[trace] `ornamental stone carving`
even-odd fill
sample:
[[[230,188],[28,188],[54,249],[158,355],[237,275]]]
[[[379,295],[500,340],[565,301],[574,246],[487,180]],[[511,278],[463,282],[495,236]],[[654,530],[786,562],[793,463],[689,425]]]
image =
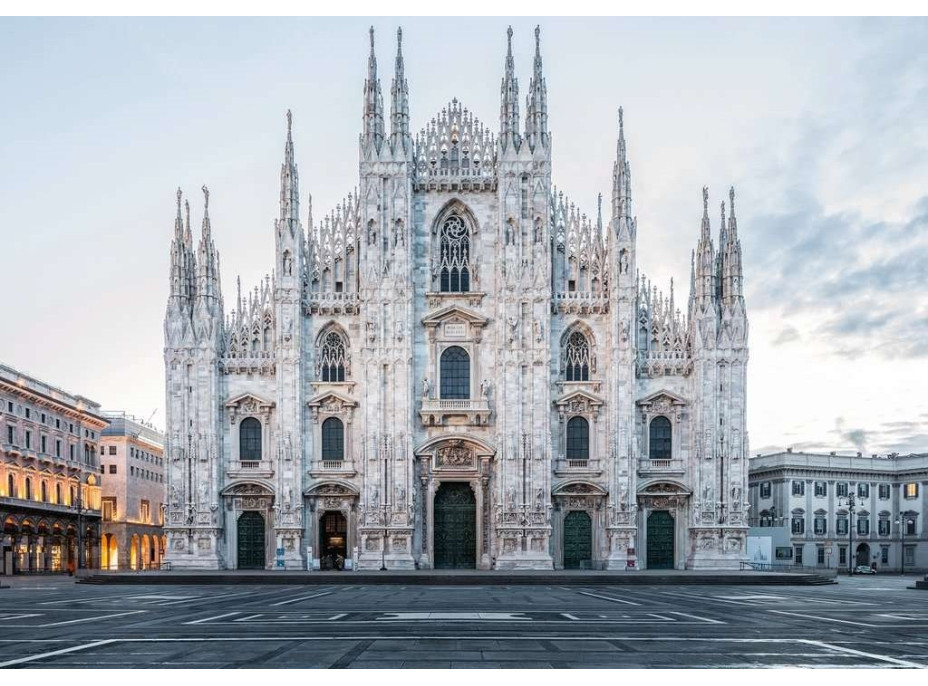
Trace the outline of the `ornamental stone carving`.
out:
[[[471,469],[475,468],[475,455],[473,449],[462,441],[454,441],[454,442],[438,447],[435,454],[436,469]]]

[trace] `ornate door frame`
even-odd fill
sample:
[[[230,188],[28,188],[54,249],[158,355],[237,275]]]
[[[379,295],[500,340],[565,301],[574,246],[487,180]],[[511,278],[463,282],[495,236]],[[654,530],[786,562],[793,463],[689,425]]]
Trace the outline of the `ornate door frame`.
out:
[[[327,481],[307,489],[304,493],[312,516],[307,520],[310,527],[304,540],[312,542],[313,552],[311,569],[318,569],[322,542],[321,535],[321,519],[327,511],[338,511],[345,517],[347,524],[346,546],[348,555],[353,561],[353,566],[357,564],[357,558],[354,554],[354,549],[360,545],[357,533],[358,521],[357,515],[359,494],[355,487],[349,484],[332,481]]]
[[[265,569],[271,568],[274,559],[273,550],[269,547],[275,542],[274,529],[273,506],[275,498],[272,490],[265,484],[253,482],[241,482],[232,485],[223,490],[222,495],[227,510],[231,512],[231,521],[232,525],[225,527],[226,539],[226,545],[229,557],[227,564],[229,569],[238,569],[238,519],[244,511],[256,511],[263,515],[265,523]]]
[[[674,569],[686,569],[686,548],[688,525],[688,502],[691,492],[680,484],[665,480],[643,484],[637,494],[639,511],[638,522],[638,539],[641,553],[636,556],[642,569],[647,569],[647,524],[650,513],[656,510],[666,510],[674,520]]]
[[[592,529],[592,555],[594,561],[603,561],[608,555],[606,548],[604,507],[607,491],[602,487],[593,483],[582,481],[573,481],[555,486],[552,490],[553,509],[552,526],[552,533],[555,549],[553,555],[556,569],[564,569],[564,521],[569,511],[586,511],[590,517]]]

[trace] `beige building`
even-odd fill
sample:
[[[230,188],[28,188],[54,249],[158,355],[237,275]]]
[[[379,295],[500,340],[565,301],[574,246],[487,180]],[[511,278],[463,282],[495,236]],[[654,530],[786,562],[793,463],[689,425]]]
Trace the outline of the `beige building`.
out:
[[[101,432],[107,425],[98,404],[79,395],[69,393],[0,363],[0,524],[0,574],[66,571],[70,562],[77,568],[97,568],[99,564],[100,491],[98,446]]]
[[[101,568],[110,570],[125,569],[137,570],[159,568],[165,544],[162,535],[164,492],[163,434],[146,423],[123,412],[114,412],[105,414],[110,424],[101,434],[102,519],[101,548]]]

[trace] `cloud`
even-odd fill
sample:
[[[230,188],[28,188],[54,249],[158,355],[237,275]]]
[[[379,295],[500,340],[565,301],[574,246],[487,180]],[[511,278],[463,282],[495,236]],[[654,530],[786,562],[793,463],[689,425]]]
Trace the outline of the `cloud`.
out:
[[[786,326],[774,340],[773,343],[774,346],[784,345],[784,344],[800,340],[801,336],[796,328],[792,326]]]

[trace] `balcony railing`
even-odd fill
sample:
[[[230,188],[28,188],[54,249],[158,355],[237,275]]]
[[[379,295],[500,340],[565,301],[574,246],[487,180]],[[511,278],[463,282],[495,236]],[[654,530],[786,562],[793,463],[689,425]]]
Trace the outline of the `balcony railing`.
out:
[[[230,476],[271,476],[273,473],[273,463],[269,460],[237,460],[232,462],[229,471]]]
[[[684,472],[683,460],[679,459],[640,459],[638,467],[639,472],[665,473]]]
[[[441,425],[446,416],[466,416],[471,424],[483,425],[487,423],[490,414],[489,403],[486,398],[470,399],[434,399],[424,398],[421,402],[420,416],[424,425]]]
[[[316,460],[311,463],[310,470],[310,476],[314,477],[334,474],[342,476],[353,476],[357,473],[352,460]]]
[[[582,459],[558,457],[555,462],[555,474],[560,475],[579,474],[594,475],[601,474],[602,470],[598,459]]]

